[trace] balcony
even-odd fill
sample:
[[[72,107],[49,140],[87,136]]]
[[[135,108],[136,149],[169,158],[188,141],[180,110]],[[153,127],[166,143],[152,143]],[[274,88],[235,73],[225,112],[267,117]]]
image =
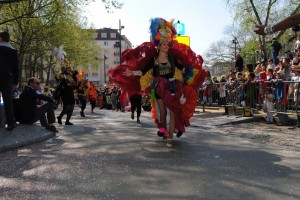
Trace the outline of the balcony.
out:
[[[114,48],[120,48],[120,42],[116,42],[114,45]]]

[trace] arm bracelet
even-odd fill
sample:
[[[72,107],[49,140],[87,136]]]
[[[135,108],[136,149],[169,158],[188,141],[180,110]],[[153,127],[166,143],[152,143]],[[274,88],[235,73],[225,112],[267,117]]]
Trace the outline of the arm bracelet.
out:
[[[267,26],[264,28],[264,33],[267,35],[272,34],[274,31],[274,27],[271,25]]]
[[[132,75],[137,76],[142,76],[142,71],[132,71]]]

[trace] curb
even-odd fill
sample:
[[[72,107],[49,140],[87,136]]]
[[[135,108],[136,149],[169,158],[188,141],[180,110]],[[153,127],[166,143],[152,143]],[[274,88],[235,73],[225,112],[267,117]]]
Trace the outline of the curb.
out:
[[[41,135],[32,139],[27,140],[15,141],[14,143],[4,144],[0,146],[0,153],[7,151],[13,150],[26,146],[36,143],[38,143],[49,139],[54,137],[55,135],[54,133],[50,132],[44,135]]]
[[[221,124],[219,125],[224,125],[231,124],[235,125],[245,123],[257,122],[265,120],[263,116],[259,116],[255,117],[256,116],[252,117],[248,117],[250,118],[240,120],[227,123]]]

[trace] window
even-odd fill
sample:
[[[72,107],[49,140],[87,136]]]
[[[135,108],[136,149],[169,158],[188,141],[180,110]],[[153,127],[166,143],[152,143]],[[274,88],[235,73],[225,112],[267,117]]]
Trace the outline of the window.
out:
[[[110,33],[110,37],[112,38],[116,38],[116,33]]]
[[[114,61],[115,65],[117,63],[120,63],[120,58],[115,58]]]
[[[107,50],[106,48],[104,51],[104,54],[108,54],[109,52],[108,48]]]
[[[94,33],[94,39],[96,39],[98,35],[97,33]]]
[[[107,38],[107,33],[101,33],[101,38]]]
[[[106,41],[104,41],[104,45],[107,46],[108,44],[108,42]]]

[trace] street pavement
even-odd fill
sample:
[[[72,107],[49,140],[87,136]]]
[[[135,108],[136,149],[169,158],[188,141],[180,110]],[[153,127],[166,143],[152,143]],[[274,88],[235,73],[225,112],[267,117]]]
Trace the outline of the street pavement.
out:
[[[39,142],[55,137],[53,133],[40,126],[39,121],[35,124],[31,125],[18,124],[17,128],[12,131],[5,131],[4,127],[0,127],[0,152],[2,152],[15,149],[35,143]],[[261,120],[262,115],[256,115],[253,117],[240,117],[224,115],[224,109],[206,108],[204,112],[207,115],[214,115],[218,116],[218,120],[212,121],[213,125],[220,125],[228,123],[247,123],[259,120]],[[82,118],[78,114],[73,117],[76,121],[80,125],[81,121],[86,119]],[[196,114],[203,111],[202,107],[197,107],[195,116]],[[60,128],[58,124],[55,124],[58,130],[65,131]],[[145,112],[146,116],[150,117],[150,113]],[[75,108],[75,113],[78,112],[78,107]],[[60,111],[60,108],[56,111],[57,115]],[[60,135],[59,133],[56,135]]]
[[[98,110],[93,115],[86,108],[86,118],[81,118],[77,107],[71,120],[75,126],[57,125],[58,132],[56,137],[50,132],[36,124],[31,126],[25,125],[20,125],[11,132],[6,132],[4,128],[0,129],[1,148],[0,161],[0,199],[167,199],[227,199],[265,199],[269,200],[300,199],[300,188],[299,184],[300,176],[300,152],[296,150],[281,149],[276,146],[255,143],[241,138],[223,136],[217,133],[214,127],[230,123],[243,123],[255,120],[261,120],[262,115],[251,118],[224,115],[222,110],[205,109],[207,112],[197,111],[191,121],[191,125],[181,138],[174,138],[173,148],[167,148],[160,138],[156,136],[156,129],[149,112],[142,112],[140,125],[130,118],[130,113],[117,112],[109,110]]]

